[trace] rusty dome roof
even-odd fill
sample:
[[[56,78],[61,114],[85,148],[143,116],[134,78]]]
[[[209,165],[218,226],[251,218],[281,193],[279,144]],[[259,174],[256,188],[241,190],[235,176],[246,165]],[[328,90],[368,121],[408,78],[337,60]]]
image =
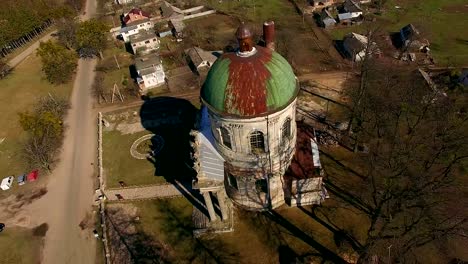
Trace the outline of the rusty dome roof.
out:
[[[201,97],[204,104],[209,106],[209,108],[223,115],[236,116],[243,118],[262,116],[281,110],[290,104],[297,97],[298,89],[295,76],[290,65],[280,54],[264,47],[256,46],[254,54],[247,56],[240,56],[236,52],[226,53],[219,57],[210,70],[201,91]]]

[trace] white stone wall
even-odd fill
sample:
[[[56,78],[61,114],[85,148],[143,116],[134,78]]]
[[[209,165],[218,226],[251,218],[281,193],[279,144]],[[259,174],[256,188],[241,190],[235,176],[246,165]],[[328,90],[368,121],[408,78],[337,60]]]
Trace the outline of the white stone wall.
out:
[[[148,21],[137,25],[137,28],[129,31],[127,32],[123,32],[121,33],[122,37],[125,42],[129,42],[130,39],[129,38],[130,36],[139,33],[140,30],[146,30],[146,31],[155,29],[154,28],[154,24],[152,21]]]
[[[238,181],[238,185],[243,185],[237,190],[229,186],[228,180],[225,183],[227,192],[229,196],[235,203],[254,209],[261,209],[267,207],[267,202],[263,194],[259,194],[256,189],[255,180],[265,178],[267,173],[271,173],[269,180],[269,186],[273,209],[284,203],[284,194],[283,190],[282,177],[292,160],[296,142],[296,123],[295,121],[296,99],[292,103],[282,110],[264,117],[259,117],[247,119],[243,119],[221,116],[209,110],[211,122],[211,128],[216,142],[215,146],[226,161],[227,165],[225,171],[234,175]],[[264,135],[265,154],[253,154],[250,145],[250,134],[255,131],[261,131]],[[232,150],[222,144],[220,127],[224,127],[230,131]],[[286,142],[282,145],[282,129],[284,122],[289,118],[291,121],[291,135]]]

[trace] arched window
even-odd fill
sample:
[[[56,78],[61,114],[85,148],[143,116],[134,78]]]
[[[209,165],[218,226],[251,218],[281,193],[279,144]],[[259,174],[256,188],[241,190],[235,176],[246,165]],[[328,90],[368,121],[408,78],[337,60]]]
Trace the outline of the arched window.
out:
[[[251,151],[254,153],[260,153],[265,152],[264,135],[261,131],[256,131],[252,133],[251,132],[250,139]]]
[[[289,118],[287,118],[284,122],[282,126],[282,137],[281,135],[282,142],[286,142],[291,136],[291,119]]]
[[[222,144],[230,149],[232,149],[231,141],[231,137],[230,133],[228,129],[224,127],[221,127],[220,130],[221,134],[221,138]]]

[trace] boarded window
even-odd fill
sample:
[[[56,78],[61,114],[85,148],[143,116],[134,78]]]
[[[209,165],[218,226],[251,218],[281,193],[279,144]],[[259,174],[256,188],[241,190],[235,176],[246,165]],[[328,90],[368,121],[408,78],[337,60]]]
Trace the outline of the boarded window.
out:
[[[291,119],[289,118],[287,118],[283,124],[282,127],[282,136],[281,140],[283,144],[286,143],[291,136]]]
[[[222,127],[220,128],[222,144],[230,149],[232,149],[231,141],[231,137],[230,133],[228,129],[224,127]]]
[[[261,153],[265,152],[264,135],[261,131],[256,131],[250,134],[250,141],[251,151],[254,153]]]
[[[228,181],[229,185],[237,190],[238,190],[238,185],[237,180],[232,174],[228,173]]]
[[[145,44],[149,44],[150,42],[148,39],[146,42],[145,40]]]
[[[259,193],[267,193],[268,190],[267,181],[266,179],[260,179],[255,182],[256,191]]]

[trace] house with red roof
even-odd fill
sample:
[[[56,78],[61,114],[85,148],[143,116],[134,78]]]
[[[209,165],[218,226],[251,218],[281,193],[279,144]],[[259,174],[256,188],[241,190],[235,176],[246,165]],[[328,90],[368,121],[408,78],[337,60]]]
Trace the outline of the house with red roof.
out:
[[[133,22],[146,19],[148,19],[152,16],[149,13],[142,10],[138,8],[133,8],[133,9],[128,12],[129,13],[124,14],[123,21],[125,25],[126,25]]]

